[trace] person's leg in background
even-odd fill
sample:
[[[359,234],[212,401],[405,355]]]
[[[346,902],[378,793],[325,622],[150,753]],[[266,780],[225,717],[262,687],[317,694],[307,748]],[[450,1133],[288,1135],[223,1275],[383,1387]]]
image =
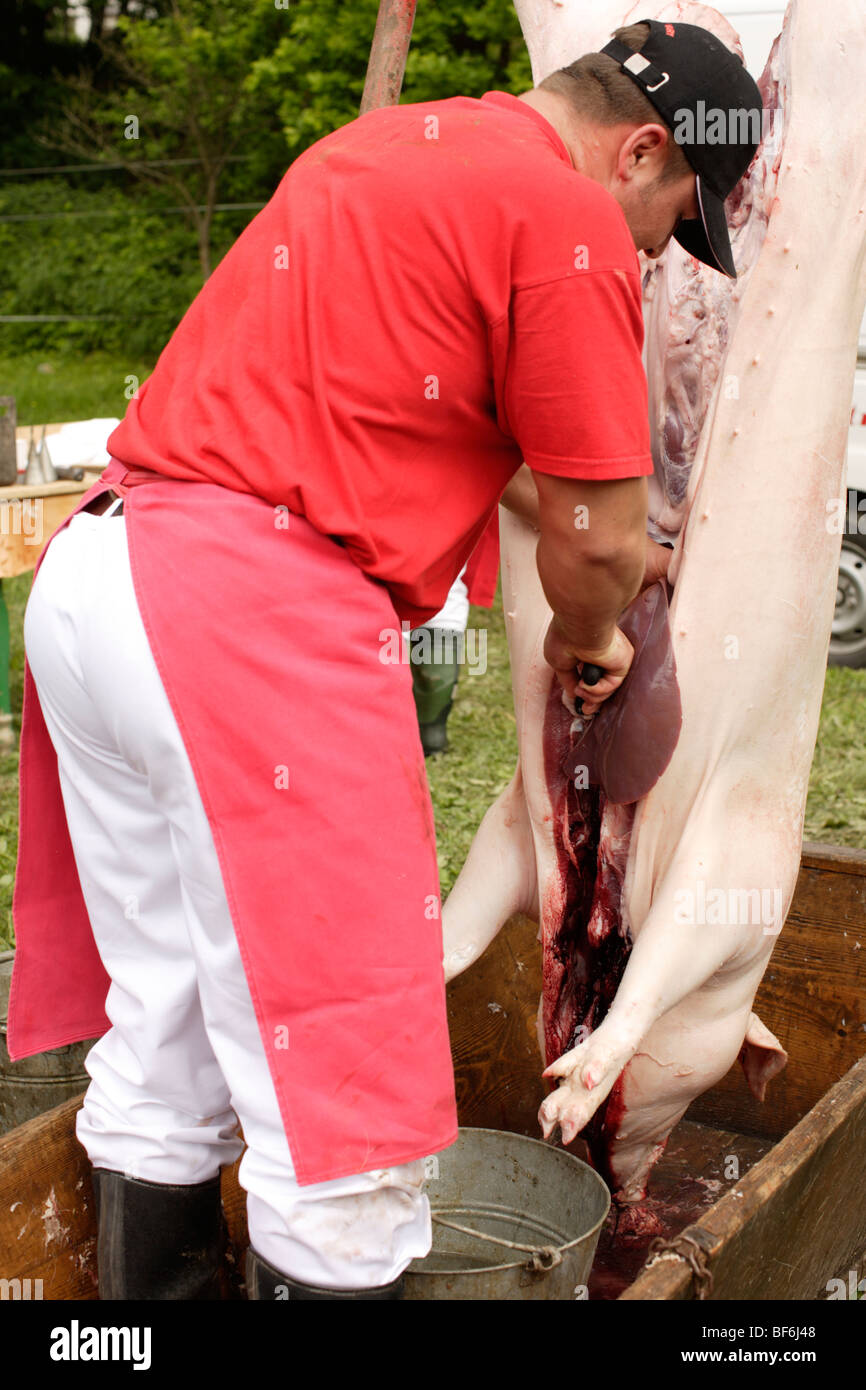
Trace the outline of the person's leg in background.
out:
[[[443,609],[425,624],[413,630],[409,637],[414,696],[422,745],[426,756],[448,750],[447,724],[459,675],[459,650],[468,621],[469,603],[467,590],[464,580],[465,566],[452,586]]]
[[[412,1258],[430,1249],[430,1219],[420,1162],[299,1188],[235,937],[207,817],[141,622],[130,574],[123,517],[80,515],[53,542],[35,582],[24,625],[27,652],[58,759],[70,833],[96,941],[112,982],[106,1007],[113,1026],[88,1055],[91,1082],[77,1131],[95,1169],[101,1218],[99,1254],[106,1268],[106,1297],[214,1297],[201,1269],[191,1285],[179,1246],[196,1233],[201,1264],[214,1263],[213,1218],[219,1216],[218,1169],[239,1153],[235,1116],[240,1117],[247,1146],[239,1176],[248,1193],[251,1297],[398,1297],[400,1275]]]

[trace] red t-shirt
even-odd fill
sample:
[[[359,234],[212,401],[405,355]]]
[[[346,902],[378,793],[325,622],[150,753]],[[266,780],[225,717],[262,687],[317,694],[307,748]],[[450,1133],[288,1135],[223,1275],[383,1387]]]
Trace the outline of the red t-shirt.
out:
[[[340,538],[362,570],[388,586],[400,616],[419,623],[437,611],[482,532],[503,489],[523,459],[539,472],[584,479],[616,479],[651,474],[640,277],[636,251],[621,208],[603,187],[575,171],[557,131],[538,112],[508,93],[492,92],[479,99],[459,98],[373,110],[314,144],[292,164],[269,203],[251,222],[196,297],[108,444],[115,458],[177,478],[217,482],[301,512],[320,532]]]

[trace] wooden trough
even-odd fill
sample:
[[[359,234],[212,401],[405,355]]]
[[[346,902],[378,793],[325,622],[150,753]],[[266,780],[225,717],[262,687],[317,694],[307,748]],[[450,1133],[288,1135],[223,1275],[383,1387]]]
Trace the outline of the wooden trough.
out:
[[[828,1298],[828,1280],[866,1275],[866,853],[806,843],[794,903],[757,997],[756,1010],[790,1053],[787,1069],[771,1083],[765,1104],[754,1101],[738,1066],[694,1104],[675,1132],[651,1179],[647,1207],[661,1228],[665,1248],[649,1253],[649,1237],[615,1231],[613,1217],[602,1235],[590,1285],[590,1297],[632,1300],[803,1300]],[[539,1136],[536,1113],[545,1092],[535,1030],[541,970],[534,924],[525,918],[512,919],[483,958],[449,987],[449,1009],[461,1123]],[[7,1279],[41,1280],[45,1299],[94,1299],[97,1295],[93,1201],[87,1159],[73,1132],[79,1097],[27,1123],[0,1139],[0,1268]],[[247,1243],[244,1201],[235,1166],[223,1172],[223,1197],[230,1238],[226,1261],[224,1297],[241,1297],[242,1255]]]

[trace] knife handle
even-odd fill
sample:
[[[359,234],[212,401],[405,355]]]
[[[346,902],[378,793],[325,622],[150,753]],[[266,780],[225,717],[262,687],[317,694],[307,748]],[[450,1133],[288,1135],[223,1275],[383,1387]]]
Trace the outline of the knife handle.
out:
[[[590,687],[596,685],[605,674],[604,669],[596,665],[585,663],[579,678],[584,684]]]

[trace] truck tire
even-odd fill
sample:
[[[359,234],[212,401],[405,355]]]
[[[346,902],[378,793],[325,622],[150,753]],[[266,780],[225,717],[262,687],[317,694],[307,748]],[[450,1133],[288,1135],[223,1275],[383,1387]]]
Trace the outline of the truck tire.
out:
[[[842,540],[836,602],[829,651],[829,661],[831,665],[853,667],[866,667],[866,535],[846,533]],[[857,500],[866,502],[866,495],[858,493]]]

